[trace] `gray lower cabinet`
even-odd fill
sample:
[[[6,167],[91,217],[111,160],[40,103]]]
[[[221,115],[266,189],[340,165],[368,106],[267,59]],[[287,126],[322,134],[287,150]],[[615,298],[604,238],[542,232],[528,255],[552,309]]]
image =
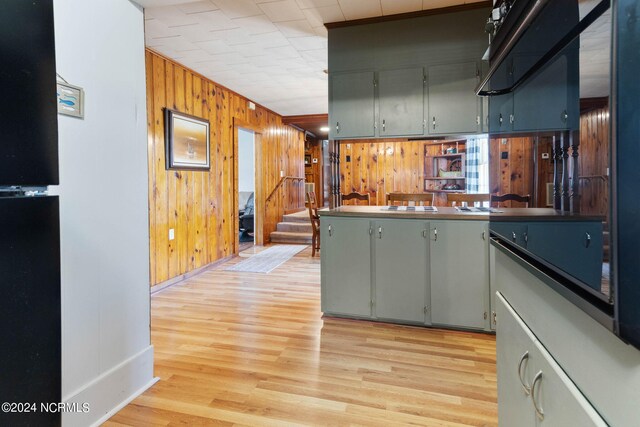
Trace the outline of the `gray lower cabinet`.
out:
[[[322,311],[328,313],[364,317],[371,317],[371,286],[370,223],[368,219],[355,218],[321,217],[321,297]]]
[[[532,426],[607,426],[603,420],[542,344],[538,340],[502,295],[497,294],[497,357],[499,426]]]
[[[429,222],[417,220],[389,220],[375,220],[373,229],[374,271],[375,290],[374,305],[374,313],[377,318],[419,323],[425,323],[427,319],[427,308],[429,304],[428,282],[429,262],[429,249],[428,238]]]
[[[330,98],[329,102],[330,108],[329,115],[330,139],[373,137],[375,133],[375,113],[374,72],[353,72],[351,73],[330,75]]]
[[[432,66],[428,68],[428,74],[427,78],[428,84],[428,114],[427,125],[429,134],[475,133],[480,131],[480,100],[474,93],[479,80],[479,69],[476,62],[458,63]]]
[[[378,136],[385,137],[407,135],[422,135],[424,131],[424,74],[423,67],[380,71],[378,75],[378,103],[379,107],[378,122]]]
[[[488,221],[450,221],[430,221],[430,244],[431,320],[432,324],[444,325],[478,329],[490,329],[489,314],[490,298],[488,293],[489,287],[489,242]]]

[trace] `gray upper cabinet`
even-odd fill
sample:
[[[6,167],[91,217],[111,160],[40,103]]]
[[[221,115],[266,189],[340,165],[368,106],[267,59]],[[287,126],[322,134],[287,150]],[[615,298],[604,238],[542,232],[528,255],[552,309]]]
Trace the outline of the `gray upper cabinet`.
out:
[[[480,100],[475,94],[475,88],[479,81],[479,70],[476,62],[463,62],[428,67],[428,116],[427,125],[430,135],[440,134],[475,133],[480,131]]]
[[[338,74],[330,76],[329,122],[330,126],[329,138],[334,139],[373,137],[375,132],[374,123],[375,118],[374,91],[374,72],[354,72],[352,73]]]
[[[423,121],[424,117],[424,78],[423,67],[415,68],[380,71],[378,79],[378,103],[379,107],[378,122],[378,136],[383,137],[409,135],[422,135],[424,131]]]
[[[490,7],[480,7],[476,9],[374,23],[329,28],[328,37],[330,139],[410,137],[480,132],[482,127],[478,122],[481,102],[474,92],[477,83],[476,65],[487,48],[487,38],[482,24],[490,12]],[[423,82],[423,73],[431,67],[439,84],[432,87],[435,98],[431,101],[425,100],[427,91]],[[378,82],[374,108],[369,83],[373,81],[371,73],[375,73]],[[427,108],[431,108],[437,116],[437,131],[429,130],[430,118]],[[363,82],[354,81],[356,77],[362,78]]]

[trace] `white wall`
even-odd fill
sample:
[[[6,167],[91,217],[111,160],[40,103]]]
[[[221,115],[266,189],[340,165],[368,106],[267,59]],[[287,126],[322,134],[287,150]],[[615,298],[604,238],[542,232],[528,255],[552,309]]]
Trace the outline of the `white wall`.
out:
[[[251,191],[255,191],[255,156],[254,133],[243,129],[239,127],[238,132],[238,191],[244,192]]]
[[[70,83],[83,87],[86,95],[84,120],[59,115],[60,186],[51,191],[60,194],[61,213],[62,321],[62,395],[65,402],[89,402],[91,411],[86,414],[63,414],[63,425],[92,425],[153,382],[153,349],[150,344],[150,323],[147,160],[146,111],[143,14],[141,8],[126,0],[54,0],[57,72]]]

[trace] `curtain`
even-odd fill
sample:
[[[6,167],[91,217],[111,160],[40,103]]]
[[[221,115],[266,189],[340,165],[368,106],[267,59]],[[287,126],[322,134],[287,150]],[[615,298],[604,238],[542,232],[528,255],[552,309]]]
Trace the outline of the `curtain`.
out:
[[[467,193],[489,193],[489,181],[488,140],[486,137],[477,138],[468,138],[466,144],[465,179],[465,188]]]

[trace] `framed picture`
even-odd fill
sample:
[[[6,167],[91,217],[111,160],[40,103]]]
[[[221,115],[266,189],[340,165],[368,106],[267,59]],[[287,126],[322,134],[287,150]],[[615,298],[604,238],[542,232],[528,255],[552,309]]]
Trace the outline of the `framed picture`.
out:
[[[57,98],[57,108],[58,114],[66,115],[82,119],[84,119],[84,93],[83,88],[66,83],[57,82],[56,92]]]
[[[165,109],[165,135],[166,169],[172,169],[195,170],[210,170],[209,131],[210,126],[208,121],[200,118],[169,109]]]
[[[309,167],[310,165],[311,167],[311,155],[309,154],[305,154],[304,158],[305,166]]]

